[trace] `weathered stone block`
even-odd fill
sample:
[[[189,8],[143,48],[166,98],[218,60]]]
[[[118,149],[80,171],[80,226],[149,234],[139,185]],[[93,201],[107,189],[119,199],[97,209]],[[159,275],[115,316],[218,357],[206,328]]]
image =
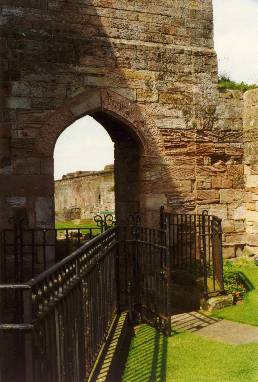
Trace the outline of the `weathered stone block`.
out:
[[[245,191],[243,190],[221,190],[220,193],[220,202],[223,203],[230,203],[238,201],[239,202],[244,202],[245,195]]]
[[[250,210],[246,211],[246,217],[247,221],[258,222],[258,212],[256,211],[248,211]]]
[[[130,100],[135,101],[137,97],[136,94],[136,89],[123,88],[115,87],[117,88],[113,88],[112,90],[117,93],[123,96],[124,97],[128,98]]]
[[[245,221],[243,220],[235,220],[234,224],[235,226],[235,232],[239,233],[240,232],[245,232]]]
[[[145,196],[145,206],[146,210],[152,210],[159,209],[161,205],[162,206],[166,206],[167,204],[167,198],[165,194],[149,194]]]
[[[27,202],[27,198],[25,197],[7,197],[6,200],[7,205],[11,207],[12,208],[16,208],[25,207]]]
[[[212,177],[199,177],[199,176],[195,179],[197,179],[197,189],[202,190],[208,190],[212,188]]]
[[[38,158],[26,158],[22,159],[16,159],[13,164],[13,170],[14,174],[40,174],[40,159]]]
[[[52,197],[38,197],[36,200],[35,205],[36,219],[36,223],[37,227],[42,227],[44,228],[49,227],[53,227],[54,221],[54,202]]]
[[[240,205],[239,207],[239,205],[235,208],[234,208],[231,214],[232,214],[233,219],[238,220],[245,219],[246,217],[246,209],[244,205]]]
[[[97,90],[95,92],[90,94],[90,97],[85,99],[85,97],[76,97],[74,103],[70,106],[71,111],[76,118],[80,117],[86,114],[87,112],[90,113],[97,110],[96,109],[97,107],[101,108],[101,97],[100,92],[101,91]]]
[[[246,178],[246,187],[253,187],[257,188],[258,186],[258,175],[247,175]]]
[[[141,89],[137,89],[137,100],[140,102],[157,102],[159,97],[158,92],[149,91]]]
[[[233,246],[237,245],[244,244],[246,243],[246,239],[244,234],[237,233],[233,233],[231,234],[225,234],[224,239],[225,237],[225,245],[228,246]]]
[[[233,187],[233,183],[231,179],[228,179],[224,177],[212,177],[212,188],[217,189],[221,189],[226,188],[224,189],[229,189]]]
[[[258,256],[258,246],[254,246],[250,245],[248,241],[247,240],[247,245],[245,247],[245,254],[246,254],[251,257],[254,256]]]
[[[223,246],[223,250],[222,251],[223,257],[224,259],[228,259],[235,258],[236,256],[235,250],[235,246]]]
[[[258,202],[249,202],[245,204],[247,210],[252,211],[258,211],[257,209],[258,205]]]
[[[256,234],[247,234],[246,237],[246,243],[250,246],[258,247],[258,235]]]
[[[198,190],[197,193],[197,199],[201,201],[203,201],[209,203],[214,203],[219,202],[219,191],[215,190]]]
[[[31,105],[31,99],[27,97],[11,97],[6,100],[6,104],[7,108],[14,109],[30,109]]]
[[[230,233],[234,232],[235,228],[235,225],[233,220],[224,220],[222,223],[222,228],[224,233]]]
[[[229,306],[233,305],[233,296],[231,295],[227,295],[225,296],[221,296],[209,298],[203,306],[204,310],[206,310],[210,312],[217,310],[222,309]]]

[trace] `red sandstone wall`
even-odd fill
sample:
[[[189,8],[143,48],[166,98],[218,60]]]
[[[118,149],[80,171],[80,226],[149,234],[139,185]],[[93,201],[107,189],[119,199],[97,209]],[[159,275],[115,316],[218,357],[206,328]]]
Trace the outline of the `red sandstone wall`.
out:
[[[112,1],[90,0],[83,2],[78,0],[60,1],[13,0],[1,3],[2,19],[2,45],[3,59],[1,70],[3,80],[2,95],[1,131],[2,141],[0,173],[1,194],[1,226],[8,225],[8,218],[14,214],[16,209],[26,209],[30,225],[48,225],[53,223],[53,172],[52,153],[55,140],[60,132],[72,120],[83,114],[83,101],[79,106],[63,107],[64,103],[72,103],[75,96],[94,88],[107,89],[113,92],[101,100],[110,111],[118,114],[125,121],[132,120],[139,136],[144,136],[149,150],[142,153],[141,165],[140,208],[156,209],[161,203],[174,210],[194,211],[196,206],[196,169],[197,131],[211,129],[207,124],[207,110],[202,107],[204,98],[208,102],[208,120],[214,112],[214,100],[208,96],[216,82],[217,74],[216,56],[213,49],[213,34],[211,1],[164,1],[158,4],[154,1]],[[211,141],[213,137],[208,136],[205,140]]]
[[[0,217],[1,227],[9,226],[8,219],[18,212],[27,214],[30,226],[47,226],[53,224],[54,217],[53,210],[53,152],[55,141],[63,129],[76,119],[88,112],[103,111],[111,114],[127,125],[140,143],[138,152],[132,151],[133,141],[125,143],[128,138],[113,123],[102,118],[117,144],[116,177],[121,186],[117,193],[117,204],[122,212],[130,204],[132,209],[157,210],[162,203],[170,211],[193,212],[206,209],[224,219],[225,238],[228,255],[232,255],[235,250],[232,246],[243,243],[244,219],[242,208],[243,172],[242,162],[243,150],[241,123],[241,94],[230,93],[219,95],[216,87],[217,77],[217,63],[213,45],[212,1],[163,1],[158,4],[154,0],[143,1],[69,0],[65,1],[57,0],[13,0],[1,3],[1,46],[3,59],[1,65],[0,190]],[[146,220],[152,224],[157,214],[149,213]]]

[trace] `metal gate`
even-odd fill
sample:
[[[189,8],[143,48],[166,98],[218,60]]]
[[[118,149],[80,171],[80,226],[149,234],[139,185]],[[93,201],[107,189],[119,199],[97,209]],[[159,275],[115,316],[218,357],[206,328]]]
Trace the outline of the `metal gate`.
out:
[[[134,324],[139,323],[146,323],[161,331],[167,336],[171,336],[170,303],[170,266],[168,246],[166,232],[162,230],[146,228],[135,225],[124,228],[125,257],[126,277],[126,284],[128,300],[129,318]]]
[[[204,286],[204,294],[208,295],[221,293],[224,291],[223,274],[222,239],[222,222],[218,217],[210,215],[205,211],[201,214],[177,214],[165,213],[161,208],[161,227],[166,231],[169,255],[170,263],[170,268],[174,271],[184,270],[198,277],[202,277]]]
[[[20,236],[19,232],[8,232],[11,238],[19,238],[8,246],[7,233],[2,234],[4,247],[15,255],[4,262],[5,268],[8,263],[16,265],[15,270],[18,276],[6,274],[5,282],[0,285],[0,340],[3,345],[0,357],[0,380],[2,370],[14,373],[13,378],[2,376],[3,381],[39,382],[43,381],[78,382],[89,380],[91,372],[103,346],[106,342],[118,312],[128,309],[130,321],[134,324],[147,323],[168,336],[171,335],[171,281],[173,272],[183,269],[202,277],[204,281],[206,294],[223,291],[222,243],[221,220],[205,213],[201,215],[181,215],[161,213],[161,229],[144,228],[140,223],[140,219],[135,218],[131,225],[110,229],[88,242],[79,234],[75,237],[77,249],[67,257],[29,281],[24,282],[24,271],[28,253],[23,251],[28,248],[34,253],[28,267],[34,271],[38,252],[46,253],[49,246],[53,250],[57,249],[58,242],[55,232],[53,244],[46,240],[41,241],[38,232],[31,230],[24,231],[27,236]],[[47,230],[41,230],[42,238],[47,238]],[[68,244],[68,229],[65,238]]]

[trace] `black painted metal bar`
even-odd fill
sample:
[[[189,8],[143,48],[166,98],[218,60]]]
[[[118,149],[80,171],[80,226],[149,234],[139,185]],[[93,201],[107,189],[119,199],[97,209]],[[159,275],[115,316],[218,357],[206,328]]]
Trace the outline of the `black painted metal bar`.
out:
[[[138,225],[109,229],[88,242],[84,236],[84,228],[76,229],[76,237],[73,229],[55,230],[25,230],[11,232],[11,242],[8,241],[9,230],[1,234],[4,251],[14,253],[16,280],[7,284],[0,284],[0,301],[5,294],[16,308],[14,312],[6,312],[6,317],[1,316],[0,333],[15,332],[16,350],[22,360],[17,367],[21,382],[28,381],[78,382],[89,376],[119,308],[129,307],[130,317],[133,322],[145,322],[162,331],[167,335],[171,334],[170,318],[171,308],[171,272],[178,269],[191,272],[204,278],[206,294],[223,291],[222,242],[221,220],[204,214],[200,215],[168,214],[163,211],[162,216],[161,229],[146,228]],[[46,257],[49,248],[58,246],[61,231],[66,250],[78,248],[50,268],[37,275],[33,260],[39,251],[43,254],[43,266],[46,266]],[[18,262],[19,256],[25,256],[25,248],[30,248],[32,259],[31,272],[34,278],[25,284],[23,270],[17,266],[25,263],[24,257]],[[103,231],[103,224],[95,230]],[[95,228],[89,228],[89,237]],[[53,235],[54,241],[49,240]],[[18,281],[24,284],[17,285]]]
[[[15,334],[16,353],[20,352],[24,360],[16,371],[20,381],[36,382],[45,381],[76,381],[80,382],[90,374],[102,345],[107,339],[107,335],[118,309],[117,288],[117,242],[115,229],[111,229],[87,243],[58,263],[25,284],[16,285],[0,284],[0,293],[14,291],[16,298],[16,303],[21,305],[23,310],[19,312],[20,323],[16,321],[7,325],[3,317],[0,325],[0,332],[10,330]]]

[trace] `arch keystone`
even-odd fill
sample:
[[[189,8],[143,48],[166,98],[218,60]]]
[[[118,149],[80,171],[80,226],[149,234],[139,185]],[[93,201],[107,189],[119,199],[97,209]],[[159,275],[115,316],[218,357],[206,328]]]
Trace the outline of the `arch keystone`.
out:
[[[71,112],[76,119],[81,117],[88,113],[90,113],[96,110],[101,109],[101,95],[100,90],[96,89],[98,90],[92,90],[83,92],[83,93],[78,96],[74,97],[72,101],[71,100],[70,108]]]

